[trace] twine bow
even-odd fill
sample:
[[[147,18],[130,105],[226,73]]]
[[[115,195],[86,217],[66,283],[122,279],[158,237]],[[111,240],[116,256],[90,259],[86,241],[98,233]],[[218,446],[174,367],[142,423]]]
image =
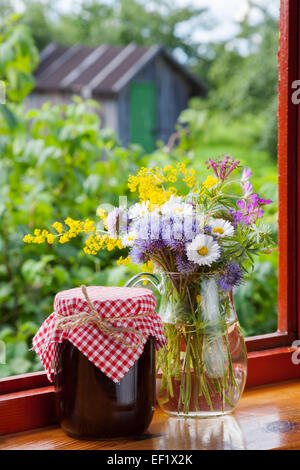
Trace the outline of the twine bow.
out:
[[[70,330],[77,327],[93,324],[97,326],[100,331],[107,335],[115,338],[130,349],[138,349],[141,345],[143,340],[143,336],[141,332],[133,328],[114,327],[108,323],[109,321],[120,320],[129,320],[137,317],[112,317],[104,320],[99,316],[90,299],[85,285],[81,285],[81,290],[90,308],[90,312],[84,312],[68,316],[60,315],[56,313],[57,322],[55,327],[60,330]],[[122,337],[122,333],[133,333],[139,337],[139,344],[130,343]],[[149,315],[149,313],[145,315],[139,315],[138,318]]]

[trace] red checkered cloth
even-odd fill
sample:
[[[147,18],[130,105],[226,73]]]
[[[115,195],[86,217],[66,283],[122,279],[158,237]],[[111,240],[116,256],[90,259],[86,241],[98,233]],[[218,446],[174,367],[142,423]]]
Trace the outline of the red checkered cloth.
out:
[[[109,326],[124,328],[132,328],[143,334],[139,348],[129,348],[117,338],[103,333],[94,323],[67,329],[57,329],[57,315],[69,316],[84,313],[91,313],[90,307],[80,287],[60,292],[56,296],[54,302],[54,312],[46,319],[33,339],[33,348],[40,358],[50,381],[52,381],[51,374],[52,368],[56,369],[59,357],[58,345],[65,340],[69,341],[109,378],[118,383],[140,357],[149,336],[155,337],[157,350],[163,347],[166,343],[161,320],[155,311],[157,304],[155,297],[151,290],[143,288],[109,287],[92,286],[87,288],[88,296],[93,307],[102,320],[110,319]],[[120,333],[120,337],[125,341],[134,345],[139,345],[140,337],[132,332],[132,331]]]

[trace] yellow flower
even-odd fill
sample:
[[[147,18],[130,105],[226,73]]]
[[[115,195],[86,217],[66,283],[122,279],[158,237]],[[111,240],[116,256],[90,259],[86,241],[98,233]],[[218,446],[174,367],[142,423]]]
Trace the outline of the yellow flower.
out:
[[[107,215],[106,213],[107,211],[101,208],[98,208],[96,212],[100,219],[103,221],[104,225],[105,227],[106,225],[106,221]]]
[[[59,222],[54,222],[52,225],[52,227],[54,227],[56,231],[60,234],[63,232],[63,225]]]
[[[106,210],[102,208],[98,208],[97,210],[97,214],[101,219],[104,215],[105,217],[106,212],[107,212]]]
[[[194,169],[190,169],[189,171],[187,170],[184,171],[185,177],[183,180],[187,185],[189,188],[193,188],[195,186],[196,182],[195,173],[196,173]]]
[[[94,224],[94,221],[90,220],[91,219],[86,219],[86,221],[84,223],[83,229],[86,234],[92,233],[96,231]]]
[[[54,243],[54,239],[55,239],[54,235],[50,233],[48,233],[46,237],[47,241],[49,244],[53,244]]]
[[[46,238],[49,234],[50,233],[46,230],[36,229],[34,231],[34,236],[28,234],[23,237],[23,241],[24,243],[28,243],[41,244],[45,242]]]
[[[123,248],[122,241],[121,239],[118,239],[116,243],[116,247],[119,249],[122,249]],[[128,237],[128,240],[133,239],[133,237]]]
[[[117,263],[120,267],[120,265],[126,265],[124,266],[128,265],[129,261],[130,263],[130,258],[129,256],[125,258],[122,257],[122,256],[118,259]]]
[[[26,234],[23,238],[23,242],[26,243],[32,243],[34,239],[34,237],[32,235],[28,234]]]
[[[164,183],[177,181],[176,174],[177,176],[177,170],[169,166],[162,169],[158,168],[147,168],[143,167],[136,175],[130,175],[128,181],[128,186],[131,192],[135,192],[138,191],[140,202],[149,201],[149,209],[162,205],[169,200],[172,194],[174,194],[174,187],[171,192],[169,189],[163,187]],[[164,169],[168,174],[169,175],[164,174]]]
[[[186,169],[186,166],[184,162],[181,162],[177,164],[177,168],[182,172]]]
[[[69,242],[70,239],[69,238],[68,233],[64,233],[66,234],[62,234],[59,238],[59,243],[63,244]]]
[[[195,188],[197,181],[195,175],[196,173],[194,169],[188,169],[184,163],[180,162],[176,166],[168,165],[163,168],[156,167],[155,169],[143,167],[136,175],[130,175],[128,181],[128,186],[131,192],[135,192],[138,191],[140,200],[142,202],[149,201],[149,209],[155,206],[160,206],[169,200],[172,194],[177,194],[177,190],[174,186],[170,187],[166,186],[169,183],[174,183],[178,181],[178,174],[182,173],[182,181],[190,188]]]
[[[78,220],[75,220],[69,217],[64,221],[67,226],[69,226],[69,230],[67,233],[70,239],[75,237],[83,231],[84,224],[85,223]]]
[[[142,270],[145,271],[152,273],[153,273],[154,267],[153,261],[151,260],[147,261],[142,267]]]
[[[207,189],[209,189],[214,186],[218,183],[218,178],[211,175],[209,175],[206,180],[202,183],[202,187],[203,186]]]
[[[91,234],[85,242],[85,245],[84,249],[85,253],[90,254],[97,254],[97,253],[102,247],[102,242],[101,238],[97,235],[93,235],[95,234],[92,235]]]
[[[201,302],[201,295],[198,294],[196,297],[196,300],[199,305]]]

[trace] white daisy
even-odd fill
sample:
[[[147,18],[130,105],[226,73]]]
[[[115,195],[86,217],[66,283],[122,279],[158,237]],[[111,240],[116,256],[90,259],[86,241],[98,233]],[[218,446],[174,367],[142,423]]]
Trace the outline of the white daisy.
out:
[[[170,199],[165,203],[161,206],[160,210],[162,215],[169,216],[173,216],[186,217],[192,216],[193,212],[193,208],[192,204],[190,204],[184,203],[181,197],[177,197],[173,195],[172,195]]]
[[[211,234],[214,236],[221,237],[230,237],[234,235],[234,228],[232,224],[228,221],[220,218],[219,219],[215,219],[211,218],[207,223],[211,228],[212,230]]]
[[[149,212],[149,201],[145,201],[147,202],[137,203],[130,207],[128,214],[130,219],[134,219],[146,216]]]
[[[186,245],[186,250],[188,259],[199,265],[206,265],[210,266],[211,264],[219,259],[221,254],[220,247],[216,241],[209,235],[199,234],[191,242]]]
[[[131,247],[134,245],[134,241],[136,237],[136,233],[134,232],[128,232],[128,233],[123,235],[121,238],[121,242],[123,247]]]

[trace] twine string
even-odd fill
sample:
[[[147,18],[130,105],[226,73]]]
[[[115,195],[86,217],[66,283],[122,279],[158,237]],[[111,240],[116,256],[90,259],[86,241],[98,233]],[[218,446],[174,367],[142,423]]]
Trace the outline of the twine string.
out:
[[[74,328],[91,324],[96,325],[101,332],[109,336],[113,337],[122,343],[122,344],[131,349],[138,349],[141,345],[143,341],[143,336],[141,332],[133,328],[115,327],[109,324],[109,321],[129,320],[136,319],[136,316],[126,317],[111,317],[104,320],[99,316],[88,295],[87,287],[82,284],[81,289],[90,310],[90,312],[84,312],[67,316],[61,315],[55,312],[57,317],[56,328],[59,330],[70,330]],[[138,344],[127,341],[122,335],[123,333],[127,334],[132,333],[138,336],[139,340]],[[141,317],[148,316],[151,312],[142,315],[138,315],[139,319]]]

